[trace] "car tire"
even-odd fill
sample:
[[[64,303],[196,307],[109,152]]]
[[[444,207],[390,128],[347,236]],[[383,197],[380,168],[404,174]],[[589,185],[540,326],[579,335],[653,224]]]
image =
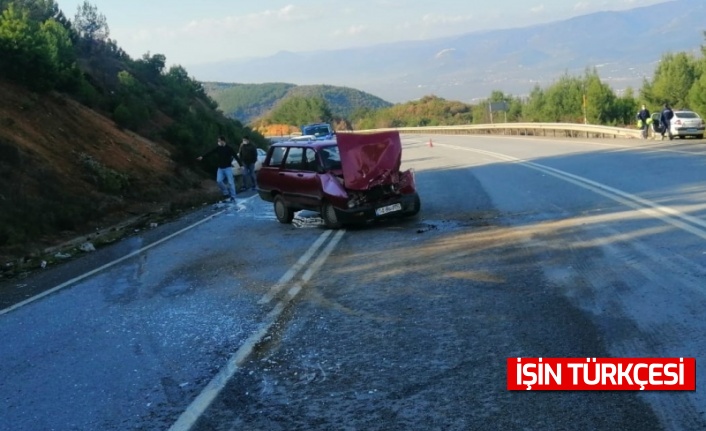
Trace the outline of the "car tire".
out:
[[[341,223],[340,223],[336,214],[335,208],[329,203],[325,202],[322,206],[321,211],[321,215],[323,220],[326,227],[330,229],[337,229],[341,227]]]
[[[421,208],[421,202],[418,193],[414,193],[414,199],[412,209],[405,214],[408,216],[414,216],[418,214]]]
[[[280,223],[287,224],[291,223],[293,219],[294,215],[294,211],[286,205],[285,200],[280,196],[276,196],[273,203],[275,215],[277,219]]]
[[[694,136],[696,137],[694,138],[699,139],[703,139],[704,135],[705,134],[699,134]]]

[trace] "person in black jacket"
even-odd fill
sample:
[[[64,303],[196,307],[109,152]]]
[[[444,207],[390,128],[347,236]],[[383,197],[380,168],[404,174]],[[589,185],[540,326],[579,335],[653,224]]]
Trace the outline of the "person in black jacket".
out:
[[[254,144],[251,143],[248,137],[244,137],[241,144],[239,151],[240,160],[242,161],[243,171],[243,184],[244,190],[250,189],[255,191],[256,187],[255,170],[255,165],[257,161],[257,150]]]
[[[217,157],[217,167],[218,165],[216,180],[221,191],[226,200],[234,203],[236,199],[236,191],[233,171],[232,160],[235,159],[240,165],[240,160],[236,152],[231,147],[227,146],[224,137],[219,136],[217,146],[203,155],[197,158],[199,161],[208,156],[215,153]]]
[[[671,120],[674,115],[673,111],[668,103],[665,103],[662,111],[660,117],[660,121],[663,126],[662,136],[663,140],[666,133],[668,136],[669,140],[673,140],[673,136],[671,130]]]
[[[651,114],[643,103],[640,110],[637,114],[638,124],[640,126],[642,139],[646,139],[648,136],[648,119],[650,119]]]

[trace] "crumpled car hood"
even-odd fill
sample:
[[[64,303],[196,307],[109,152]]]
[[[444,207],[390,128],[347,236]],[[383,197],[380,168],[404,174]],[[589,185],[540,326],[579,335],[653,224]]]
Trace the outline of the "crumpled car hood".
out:
[[[402,148],[399,132],[394,131],[365,134],[341,133],[337,134],[337,142],[339,149],[344,180],[346,189],[353,190],[367,190],[375,186],[390,183],[397,180],[401,163],[401,154]]]

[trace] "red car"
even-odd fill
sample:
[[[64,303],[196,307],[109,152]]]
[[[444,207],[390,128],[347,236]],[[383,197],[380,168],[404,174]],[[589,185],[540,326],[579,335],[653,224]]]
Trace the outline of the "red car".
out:
[[[402,147],[399,132],[382,132],[373,134],[340,133],[330,140],[316,141],[284,141],[272,145],[257,177],[258,193],[263,200],[274,203],[274,212],[280,223],[290,223],[296,211],[304,209],[320,212],[326,227],[337,228],[347,223],[362,222],[384,218],[416,215],[420,210],[420,199],[416,190],[413,170],[400,171]]]

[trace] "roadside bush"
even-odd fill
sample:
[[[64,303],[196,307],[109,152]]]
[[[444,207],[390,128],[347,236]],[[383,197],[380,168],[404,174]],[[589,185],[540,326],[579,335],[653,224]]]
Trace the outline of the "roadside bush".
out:
[[[97,186],[102,191],[113,194],[119,194],[127,190],[130,185],[130,177],[126,175],[104,166],[90,156],[84,153],[80,153],[79,157],[90,181]]]

